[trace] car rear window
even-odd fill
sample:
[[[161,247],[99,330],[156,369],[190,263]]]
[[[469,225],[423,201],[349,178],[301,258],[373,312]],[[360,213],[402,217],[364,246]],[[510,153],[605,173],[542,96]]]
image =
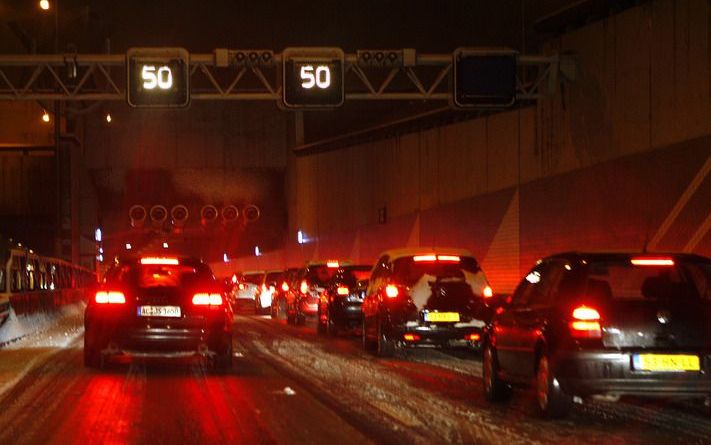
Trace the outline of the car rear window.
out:
[[[202,282],[206,283],[215,281],[209,266],[202,264],[156,265],[149,265],[133,264],[129,263],[116,266],[108,271],[105,278],[107,284],[138,286],[143,288],[156,287],[174,287],[191,285],[195,283]]]
[[[263,281],[264,277],[264,274],[250,274],[243,277],[243,281],[248,283],[261,285]]]
[[[702,298],[707,300],[711,298],[711,264],[688,262],[677,262],[670,266],[634,266],[628,259],[620,260],[592,262],[588,267],[585,292],[598,299],[653,300],[683,299],[689,298],[697,299]]]
[[[145,288],[154,287],[178,287],[185,284],[188,281],[197,277],[197,271],[195,267],[184,265],[143,265],[138,267],[138,281],[139,287]]]
[[[310,266],[307,271],[306,275],[306,279],[312,284],[319,286],[325,286],[332,277],[334,276],[338,269],[336,268],[331,268],[324,265],[322,266]]]
[[[282,281],[283,277],[283,273],[281,272],[274,272],[276,273],[268,273],[265,280],[267,283],[278,282]]]
[[[352,268],[344,268],[338,278],[343,283],[349,286],[354,286],[360,281],[369,279],[371,271],[369,267],[356,267]]]
[[[396,282],[406,286],[412,286],[421,279],[425,274],[440,279],[446,278],[467,279],[467,274],[474,274],[480,271],[480,267],[475,259],[471,257],[461,257],[459,261],[414,261],[414,257],[404,257],[395,259],[393,267],[393,277]]]

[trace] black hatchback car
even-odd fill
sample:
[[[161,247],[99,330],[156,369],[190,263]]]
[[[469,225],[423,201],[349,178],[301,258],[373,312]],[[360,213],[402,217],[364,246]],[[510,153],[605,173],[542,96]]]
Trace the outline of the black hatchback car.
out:
[[[318,311],[318,322],[317,329],[319,333],[335,335],[341,330],[360,328],[362,324],[362,316],[361,307],[372,267],[365,265],[340,266],[327,285],[320,300]]]
[[[558,417],[566,414],[574,401],[582,402],[586,397],[596,396],[614,400],[626,395],[673,397],[707,397],[711,392],[711,259],[692,255],[651,255],[588,253],[566,253],[542,259],[526,276],[516,290],[509,307],[493,319],[485,343],[483,357],[483,378],[486,395],[491,401],[509,397],[511,384],[529,384],[534,380],[539,411],[546,417]]]
[[[85,311],[84,361],[87,367],[101,367],[106,359],[118,356],[148,356],[165,357],[198,356],[210,358],[217,369],[231,368],[232,358],[232,311],[219,284],[206,264],[196,259],[173,257],[141,257],[121,260],[108,271],[97,291],[89,301]]]
[[[478,347],[482,331],[491,317],[493,293],[479,264],[469,252],[459,249],[429,248],[391,250],[383,253],[373,269],[362,308],[363,316],[362,339],[365,350],[374,347],[379,356],[390,356],[400,347],[426,347],[465,346]]]

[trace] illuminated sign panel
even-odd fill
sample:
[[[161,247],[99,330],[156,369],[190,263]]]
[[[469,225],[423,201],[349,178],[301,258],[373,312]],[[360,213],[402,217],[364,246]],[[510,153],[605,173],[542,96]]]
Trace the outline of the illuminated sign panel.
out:
[[[453,56],[454,80],[453,102],[455,106],[462,108],[488,108],[507,107],[514,104],[516,97],[516,74],[517,52],[510,50],[487,50],[462,48],[455,51]]]
[[[127,51],[127,101],[130,106],[159,108],[164,107],[184,107],[188,105],[190,100],[189,77],[189,55],[186,50],[178,48],[134,48]]]
[[[283,53],[283,89],[283,103],[288,108],[325,108],[338,107],[344,103],[344,54],[342,50],[337,48],[286,48]]]

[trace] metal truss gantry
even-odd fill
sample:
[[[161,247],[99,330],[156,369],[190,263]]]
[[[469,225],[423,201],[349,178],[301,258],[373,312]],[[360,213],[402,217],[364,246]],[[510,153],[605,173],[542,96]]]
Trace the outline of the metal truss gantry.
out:
[[[89,54],[19,55],[0,55],[0,101],[126,101],[126,56],[122,54]],[[345,100],[412,100],[451,101],[452,54],[415,54],[414,50],[394,50],[408,55],[395,64],[381,63],[366,62],[362,55],[369,51],[392,51],[388,50],[363,50],[345,56]],[[282,55],[265,50],[236,50],[218,49],[212,53],[190,54],[189,62],[190,82],[190,99],[197,100],[280,101],[282,96],[281,73]],[[558,85],[559,73],[565,73],[559,56],[532,56],[522,55],[517,58],[517,100],[534,100],[544,96]],[[269,61],[253,56],[266,53],[270,54]]]

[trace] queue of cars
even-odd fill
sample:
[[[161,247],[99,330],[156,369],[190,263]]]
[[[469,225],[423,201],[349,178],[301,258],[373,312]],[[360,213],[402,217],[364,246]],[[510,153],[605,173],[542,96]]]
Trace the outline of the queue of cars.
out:
[[[300,269],[239,273],[219,284],[206,264],[188,257],[146,257],[122,259],[108,271],[85,312],[85,365],[98,368],[107,360],[123,355],[197,355],[209,358],[217,369],[229,369],[232,358],[232,309],[241,307],[298,325],[312,317],[319,334],[334,335],[340,332],[359,332],[364,348],[384,358],[403,348],[464,346],[482,350],[483,388],[488,401],[500,402],[511,398],[513,388],[533,386],[539,412],[549,418],[564,416],[574,403],[590,397],[614,400],[626,395],[664,397],[711,398],[711,279],[711,259],[691,254],[601,253],[568,252],[551,256],[536,262],[511,295],[495,295],[478,261],[466,250],[438,248],[410,248],[385,251],[373,267],[334,261],[312,262]]]

